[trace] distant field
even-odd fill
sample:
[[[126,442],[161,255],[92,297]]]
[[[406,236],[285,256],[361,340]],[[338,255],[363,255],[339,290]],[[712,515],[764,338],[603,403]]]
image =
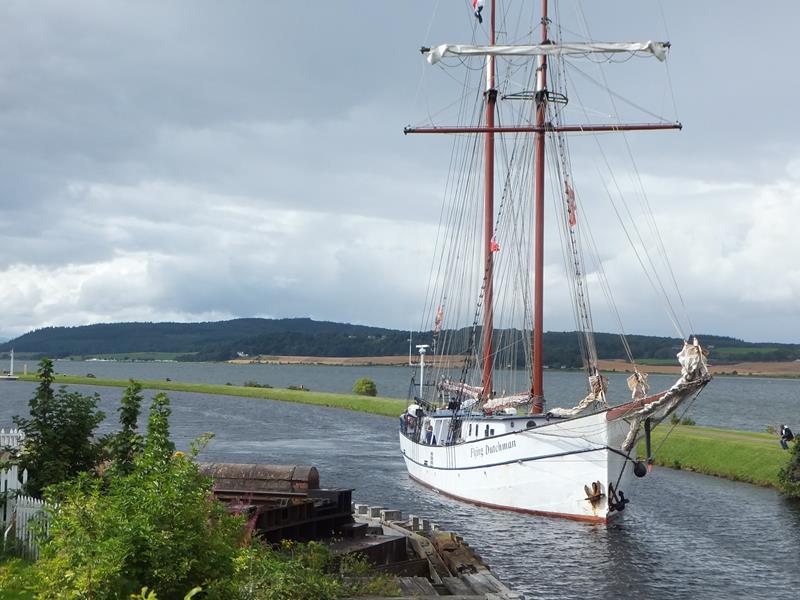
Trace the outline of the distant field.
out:
[[[791,361],[789,362],[744,362],[720,365],[709,364],[709,369],[712,374],[720,375],[760,376],[765,377],[787,377],[791,378],[800,377],[800,361]],[[666,364],[654,364],[640,360],[638,364],[645,366],[644,371],[654,373],[665,373],[676,374],[681,371],[676,361],[666,361]],[[602,371],[631,372],[631,365],[624,360],[599,360],[598,365]]]
[[[163,361],[174,360],[179,356],[191,355],[196,353],[156,352],[129,352],[125,353],[97,354],[82,356],[71,356],[67,359],[78,360],[89,360],[93,359],[123,361]]]
[[[646,359],[641,359],[637,361],[638,364],[649,365],[661,365],[674,366],[676,363],[676,359],[672,358],[659,359],[657,358],[650,358]]]
[[[262,356],[237,359],[228,362],[236,364],[281,364],[351,366],[403,366],[408,364],[408,356],[342,357],[266,356]],[[800,377],[800,361],[780,362],[745,362],[716,366],[712,363],[709,367],[712,374],[717,374],[772,377]],[[637,362],[646,372],[678,374],[680,370],[676,359],[650,359]],[[603,371],[632,372],[632,367],[626,360],[598,360],[599,368]],[[436,358],[436,366],[460,367],[463,363],[463,356],[440,356]],[[430,357],[426,357],[426,365],[430,365]],[[418,356],[411,358],[418,365]]]
[[[313,365],[351,366],[406,366],[409,362],[409,355],[393,356],[347,357],[294,356],[260,355],[251,357],[233,359],[227,362],[234,364],[290,364]],[[434,358],[426,355],[425,362],[426,366],[462,366],[464,359],[460,356],[438,356]],[[412,364],[418,364],[420,355],[412,355]]]

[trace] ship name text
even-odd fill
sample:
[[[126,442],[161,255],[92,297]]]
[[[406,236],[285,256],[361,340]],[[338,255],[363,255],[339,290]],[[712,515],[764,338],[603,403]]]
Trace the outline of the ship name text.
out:
[[[476,446],[470,449],[470,458],[477,458],[487,456],[508,450],[516,447],[516,440],[512,440],[499,442],[492,444],[486,444],[481,447]]]

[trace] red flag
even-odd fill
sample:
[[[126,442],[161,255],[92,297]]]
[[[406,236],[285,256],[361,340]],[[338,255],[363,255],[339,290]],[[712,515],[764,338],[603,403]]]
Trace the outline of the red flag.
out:
[[[576,225],[577,220],[575,198],[574,190],[570,185],[568,181],[565,181],[565,188],[567,200],[568,216],[568,220],[571,227]]]
[[[474,16],[478,19],[479,23],[482,23],[482,17],[481,13],[484,7],[484,0],[473,0]]]
[[[499,252],[500,250],[500,246],[499,244],[494,237],[493,237],[490,242],[490,251],[493,252]]]
[[[440,332],[441,330],[443,315],[443,308],[441,303],[438,308],[434,326],[434,330],[433,330],[435,334]]]

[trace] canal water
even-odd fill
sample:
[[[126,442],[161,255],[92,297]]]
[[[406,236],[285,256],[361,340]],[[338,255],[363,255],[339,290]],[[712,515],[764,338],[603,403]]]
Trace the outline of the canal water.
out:
[[[657,468],[630,491],[632,500],[621,519],[606,527],[476,508],[438,495],[409,481],[399,453],[395,419],[331,409],[253,399],[172,392],[172,435],[181,450],[204,431],[212,431],[216,436],[201,458],[211,461],[311,464],[319,468],[323,486],[355,488],[354,500],[420,515],[462,535],[488,561],[497,575],[530,598],[563,599],[610,598],[793,598],[800,589],[800,505],[787,501],[774,491],[695,474]],[[13,414],[25,414],[36,385],[23,382],[0,383],[0,426],[9,424]],[[782,386],[796,383],[763,381],[761,390],[755,380],[730,380],[748,387],[733,390],[764,402],[776,402],[775,388],[783,390],[782,408],[797,418],[797,407]],[[85,393],[100,393],[102,409],[111,417],[104,430],[112,430],[121,389],[72,386]],[[294,382],[324,390],[321,383],[312,384],[312,371],[291,370]],[[722,422],[709,418],[709,425],[735,426],[737,418]],[[349,382],[370,372],[351,370],[345,378]],[[113,365],[128,369],[113,376],[131,376],[130,365]],[[164,374],[175,380],[185,378],[168,369]],[[203,366],[195,365],[194,377],[207,372]],[[272,372],[274,385],[287,384]],[[112,375],[92,365],[97,376]],[[157,378],[150,373],[133,375],[145,379]]]

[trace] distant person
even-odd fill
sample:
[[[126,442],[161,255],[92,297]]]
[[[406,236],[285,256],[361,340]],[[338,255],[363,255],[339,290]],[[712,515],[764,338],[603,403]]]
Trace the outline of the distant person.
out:
[[[788,443],[792,441],[794,437],[793,433],[789,427],[785,425],[781,425],[780,434],[780,443],[783,449],[788,449]]]

